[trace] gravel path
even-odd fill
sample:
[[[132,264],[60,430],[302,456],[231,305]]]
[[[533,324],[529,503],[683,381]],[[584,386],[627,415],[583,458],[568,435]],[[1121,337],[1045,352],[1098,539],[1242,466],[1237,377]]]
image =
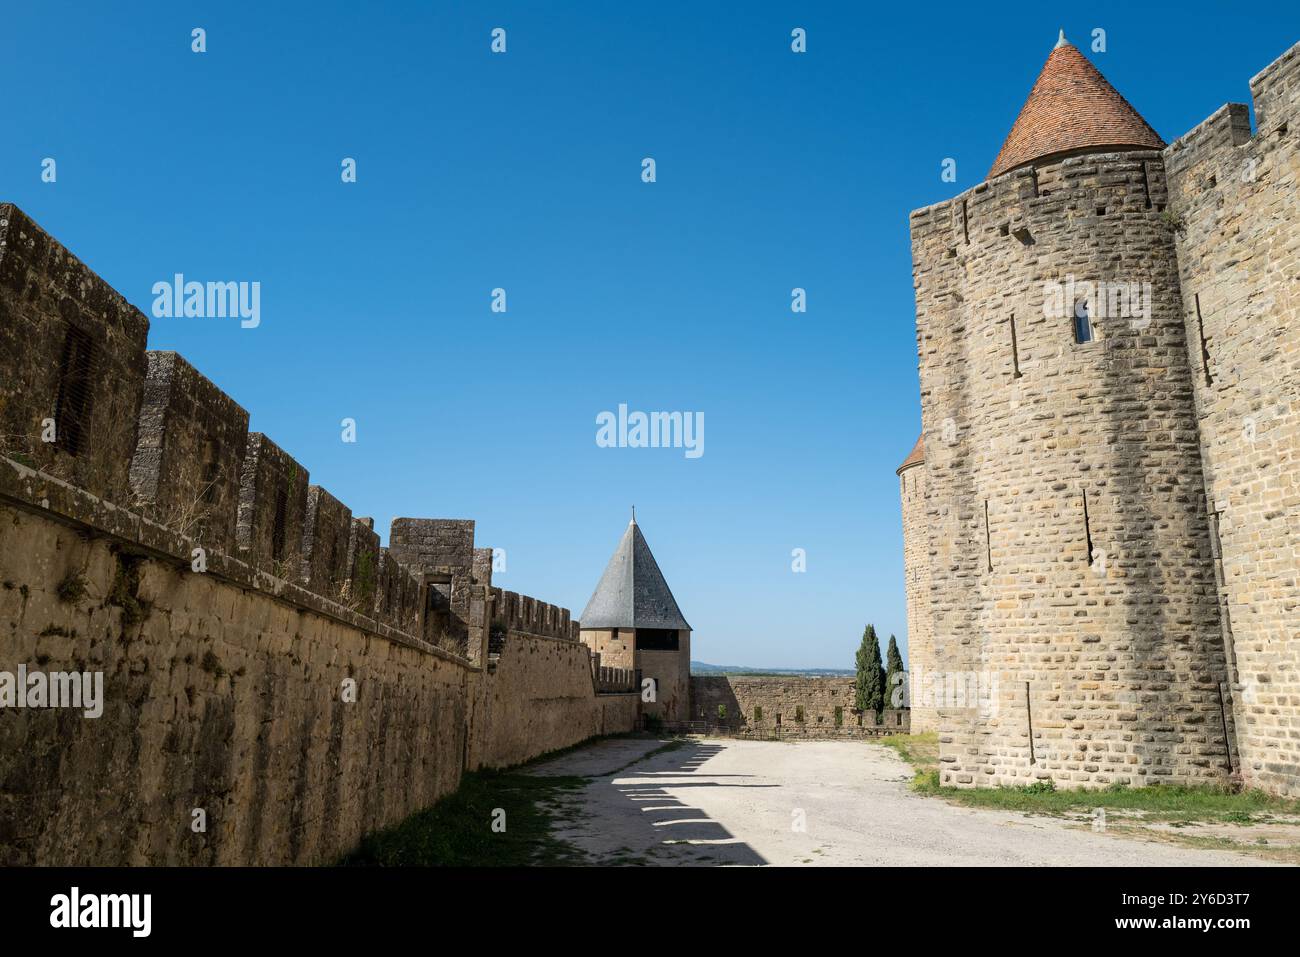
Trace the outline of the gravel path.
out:
[[[594,863],[876,866],[1004,865],[1009,866],[1261,866],[1264,862],[1236,852],[1196,849],[1099,833],[1052,818],[961,807],[913,793],[906,784],[912,771],[894,752],[882,746],[857,742],[770,742],[710,739],[694,740],[674,750],[652,755],[662,741],[610,738],[534,767],[530,773],[592,776],[592,784],[562,796],[558,836],[586,851]]]

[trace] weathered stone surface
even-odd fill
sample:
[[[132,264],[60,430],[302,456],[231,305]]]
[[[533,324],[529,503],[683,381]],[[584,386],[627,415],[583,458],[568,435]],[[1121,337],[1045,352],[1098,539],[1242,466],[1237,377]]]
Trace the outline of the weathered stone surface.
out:
[[[1300,147],[1300,44],[1250,81],[1258,131],[1252,136],[1247,106],[1229,104],[1166,150],[1172,208],[1181,221],[1176,243],[1208,504],[1217,536],[1216,569],[1220,582],[1241,775],[1246,784],[1300,796],[1300,459]]]
[[[135,449],[135,429],[145,384],[148,319],[104,281],[12,204],[0,204],[0,377],[0,452],[79,486],[99,498],[124,506],[132,502],[128,469]],[[54,435],[48,434],[48,419],[55,423]]]
[[[154,520],[196,539],[206,547],[228,550],[235,546],[241,467],[247,442],[248,414],[175,352],[148,352],[148,368],[134,454],[130,465],[130,479],[136,507]]]
[[[406,519],[392,537],[403,566],[380,544],[370,519],[356,519],[266,435],[246,433],[247,414],[175,353],[150,353],[145,375],[145,318],[13,207],[0,208],[0,416],[24,438],[0,446],[0,671],[102,673],[106,703],[101,717],[85,717],[83,709],[5,708],[0,712],[0,864],[278,864],[327,862],[351,848],[364,832],[396,822],[455,788],[464,769],[520,762],[598,734],[630,731],[639,721],[639,695],[598,692],[592,659],[566,609],[514,595],[497,659],[486,662],[492,601],[490,551],[473,549],[473,522]],[[91,391],[76,448],[31,446],[29,424],[56,409],[69,384]],[[478,658],[448,651],[423,637],[438,632],[426,585],[452,585],[454,621]],[[71,373],[59,348],[32,348],[30,337],[62,343],[76,330]],[[205,812],[207,830],[193,830],[196,808]]]
[[[1295,117],[1300,90],[1300,47],[1295,47],[1251,81],[1260,131],[1252,138],[1245,106],[1227,106],[1168,149],[1082,155],[1012,172],[911,216],[926,463],[909,470],[924,501],[924,558],[912,549],[917,514],[903,482],[910,627],[924,635],[928,615],[934,666],[949,677],[972,676],[993,690],[984,708],[940,708],[942,779],[956,785],[1008,784],[1049,776],[1062,785],[1217,780],[1236,769],[1248,783],[1286,794],[1300,793],[1300,619],[1297,473],[1300,252]],[[1151,284],[1151,315],[1091,307],[1095,339],[1077,343],[1071,325],[1043,307],[1051,287],[1077,281]]]
[[[879,717],[873,712],[860,713],[854,710],[856,680],[852,677],[746,676],[696,676],[691,678],[691,720],[724,726],[733,733],[766,736],[779,732],[782,738],[858,738],[897,733],[910,733],[909,711],[905,709],[886,709]]]

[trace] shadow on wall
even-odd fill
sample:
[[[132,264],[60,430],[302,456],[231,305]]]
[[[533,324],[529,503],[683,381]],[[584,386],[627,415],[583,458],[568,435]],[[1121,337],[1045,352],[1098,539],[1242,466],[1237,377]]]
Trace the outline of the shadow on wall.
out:
[[[702,765],[722,750],[721,745],[694,742],[688,747],[659,755],[639,763],[626,774],[617,774],[597,786],[613,788],[639,807],[640,813],[625,839],[630,846],[648,848],[671,844],[691,844],[690,854],[674,852],[673,865],[725,865],[759,866],[769,862],[699,808],[691,806],[668,792],[689,788],[778,787],[771,784],[718,783],[716,775],[707,775],[708,780],[690,781],[691,776],[700,771]]]

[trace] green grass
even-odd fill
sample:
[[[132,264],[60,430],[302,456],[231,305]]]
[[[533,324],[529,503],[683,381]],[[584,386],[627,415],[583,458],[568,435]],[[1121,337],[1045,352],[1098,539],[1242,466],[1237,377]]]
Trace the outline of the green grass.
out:
[[[876,741],[895,750],[903,760],[912,765],[919,775],[923,771],[933,770],[937,772],[938,758],[938,736],[936,731],[916,734],[899,734],[883,736]]]
[[[1187,786],[1155,783],[1138,789],[1117,784],[1104,789],[1058,789],[1053,781],[1045,779],[1023,787],[961,788],[941,786],[939,777],[937,733],[883,737],[879,742],[893,749],[916,770],[911,787],[919,793],[941,797],[962,805],[1065,817],[1091,813],[1097,807],[1108,811],[1131,812],[1147,821],[1216,822],[1242,824],[1259,823],[1279,817],[1300,816],[1300,801],[1278,798],[1258,790],[1243,791],[1209,785]]]
[[[523,767],[532,767],[590,745],[588,740],[539,756],[518,769],[465,773],[458,790],[403,821],[365,837],[357,848],[338,863],[344,866],[391,866],[503,867],[580,865],[586,862],[583,853],[552,835],[552,824],[562,816],[561,802],[565,793],[585,787],[593,778],[583,776],[553,776],[522,773]],[[616,774],[649,758],[678,749],[689,742],[685,738],[668,741],[611,773]],[[626,849],[609,864],[644,865],[647,861]],[[492,830],[498,807],[505,812],[505,831]],[[606,736],[605,740],[648,737],[638,732]]]
[[[363,839],[358,848],[339,862],[345,866],[420,866],[475,867],[582,864],[582,853],[552,836],[550,829],[556,802],[564,792],[585,786],[587,778],[535,776],[508,771],[485,771],[464,774],[459,789],[425,810]],[[493,832],[494,813],[499,808],[505,811],[505,831]]]

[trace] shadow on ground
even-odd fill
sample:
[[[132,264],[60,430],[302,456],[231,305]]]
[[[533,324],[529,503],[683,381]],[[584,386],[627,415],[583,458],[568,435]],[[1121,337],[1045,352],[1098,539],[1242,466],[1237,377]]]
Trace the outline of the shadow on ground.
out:
[[[666,742],[625,740],[590,749],[581,768],[563,757],[534,769],[539,775],[586,773],[593,779],[585,789],[561,800],[556,807],[559,824],[554,836],[572,842],[589,855],[592,864],[717,865],[762,865],[768,863],[756,851],[690,801],[689,793],[696,789],[774,788],[779,785],[744,783],[745,774],[709,775],[706,764],[723,749],[719,744],[691,740],[664,751]]]

